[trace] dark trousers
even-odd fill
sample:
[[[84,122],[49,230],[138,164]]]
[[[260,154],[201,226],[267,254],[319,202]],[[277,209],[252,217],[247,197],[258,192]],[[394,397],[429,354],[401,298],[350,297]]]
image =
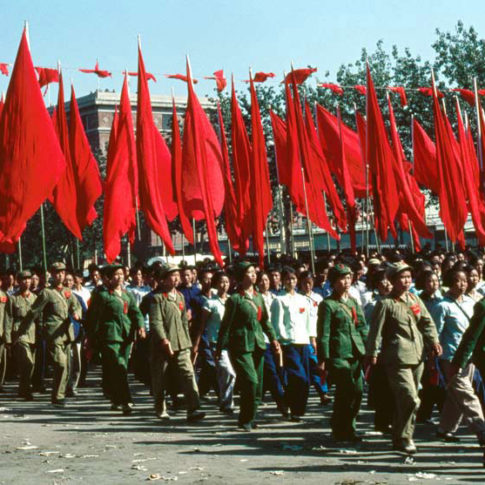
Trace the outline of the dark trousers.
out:
[[[306,344],[301,345],[297,344],[283,345],[284,366],[287,377],[287,385],[285,393],[285,400],[289,407],[292,415],[297,416],[301,416],[305,414],[309,391],[310,380],[309,379],[309,346]]]
[[[216,364],[213,351],[209,342],[205,336],[202,336],[199,345],[199,353],[196,364],[198,372],[198,385],[200,396],[205,396],[212,388],[218,395],[217,373]]]
[[[386,430],[393,424],[394,402],[390,397],[392,393],[384,366],[379,362],[370,369],[369,382],[368,403],[371,408],[375,410],[374,421],[375,430],[382,431]]]
[[[109,397],[114,405],[123,405],[132,402],[131,395],[128,384],[128,372],[127,374],[128,363],[131,347],[131,342],[111,342],[103,344],[101,350],[101,354],[103,373],[103,384],[105,392]]]
[[[318,359],[315,350],[311,344],[308,345],[309,351],[309,373],[310,383],[314,388],[320,397],[328,392],[328,386],[326,380],[322,381],[322,378],[318,371]]]
[[[36,332],[36,346],[35,359],[34,372],[32,378],[32,383],[34,390],[39,391],[43,389],[46,369],[47,363],[47,353],[46,342],[44,338],[40,330]]]
[[[257,349],[252,352],[242,353],[235,353],[229,352],[230,359],[236,374],[236,378],[240,393],[240,411],[238,421],[240,425],[248,424],[253,422],[255,418],[258,406],[261,402],[262,396],[264,353],[263,349]]]
[[[335,359],[331,361],[329,368],[329,373],[331,381],[335,386],[335,393],[331,425],[333,436],[337,439],[344,439],[350,437],[355,434],[356,428],[356,418],[359,411],[363,392],[362,370],[359,360],[355,359]]]
[[[271,349],[271,345],[267,343],[264,355],[263,389],[268,390],[279,408],[284,404],[284,387],[283,368],[279,368],[276,357]]]

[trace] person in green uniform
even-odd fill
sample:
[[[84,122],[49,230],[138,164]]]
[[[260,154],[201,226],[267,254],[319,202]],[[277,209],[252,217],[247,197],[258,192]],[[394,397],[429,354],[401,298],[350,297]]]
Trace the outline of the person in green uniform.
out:
[[[121,408],[123,415],[129,415],[132,411],[133,404],[128,383],[128,362],[135,333],[140,338],[145,338],[144,318],[140,311],[132,294],[123,289],[124,277],[123,265],[117,264],[110,264],[102,268],[104,286],[98,286],[92,294],[90,305],[86,314],[86,325],[89,339],[95,351],[100,353],[103,371],[103,385],[105,393],[111,401],[111,410],[117,410]]]
[[[205,418],[205,413],[199,410],[200,405],[199,394],[191,358],[192,344],[189,333],[187,309],[183,295],[176,288],[180,281],[180,270],[178,266],[172,265],[165,265],[158,269],[155,276],[158,282],[157,290],[153,294],[150,302],[149,313],[151,350],[150,359],[152,382],[152,390],[155,402],[155,410],[157,417],[167,421],[170,417],[167,412],[165,394],[168,386],[169,374],[169,365],[173,367],[174,373],[180,380],[187,404],[187,420],[193,422]]]
[[[32,273],[28,270],[23,270],[17,275],[17,279],[19,286],[17,291],[9,297],[6,312],[6,325],[5,334],[7,345],[10,345],[13,350],[13,354],[17,364],[17,370],[19,374],[19,387],[18,396],[29,401],[33,400],[31,381],[35,362],[36,322],[26,318],[33,304],[38,297],[30,291]]]
[[[393,286],[390,295],[377,302],[371,319],[366,351],[366,360],[369,365],[376,365],[378,355],[385,368],[396,405],[392,429],[394,450],[415,454],[416,448],[413,439],[417,411],[419,407],[418,387],[422,376],[426,347],[429,351],[431,358],[441,355],[442,351],[435,325],[426,307],[419,297],[409,292],[412,281],[412,268],[403,262],[398,262],[389,270],[389,278]]]
[[[65,395],[69,372],[68,373],[70,345],[74,340],[74,331],[69,316],[70,314],[74,320],[79,320],[81,315],[81,307],[78,300],[72,292],[63,286],[66,272],[66,267],[64,263],[58,262],[53,264],[50,270],[53,280],[52,288],[45,288],[40,292],[29,313],[25,320],[25,325],[30,326],[34,320],[42,321],[42,326],[46,341],[47,350],[50,354],[53,362],[53,379],[51,401],[55,407],[65,407]]]
[[[240,391],[240,411],[238,421],[239,428],[245,431],[251,431],[256,425],[254,421],[258,406],[262,398],[264,354],[266,347],[263,332],[269,337],[272,349],[276,353],[282,353],[273,328],[269,320],[265,304],[261,295],[254,290],[257,275],[253,264],[243,260],[235,266],[235,277],[239,284],[239,291],[234,294],[227,300],[225,313],[219,331],[216,352],[216,359],[220,358],[222,350],[227,349],[235,372]]]
[[[4,391],[3,390],[3,386],[5,378],[6,370],[7,352],[5,336],[5,327],[6,307],[8,299],[7,294],[1,290],[3,278],[0,278],[0,392]]]
[[[322,376],[328,372],[329,380],[335,384],[335,394],[331,424],[333,438],[337,441],[360,441],[360,437],[356,433],[356,418],[359,411],[363,392],[362,369],[361,361],[365,353],[364,343],[367,335],[367,327],[364,315],[357,301],[348,295],[352,282],[352,270],[347,266],[340,263],[330,269],[328,278],[333,290],[332,294],[320,303],[318,310],[317,331],[317,353],[319,361],[319,369]]]

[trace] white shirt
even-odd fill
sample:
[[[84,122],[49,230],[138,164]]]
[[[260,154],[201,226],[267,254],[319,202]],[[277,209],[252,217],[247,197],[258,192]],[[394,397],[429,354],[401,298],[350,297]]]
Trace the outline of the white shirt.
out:
[[[82,286],[81,285],[81,289],[79,290],[74,287],[72,288],[72,292],[76,295],[80,297],[86,306],[86,309],[89,305],[89,303],[91,296],[91,292],[86,287]]]
[[[304,295],[307,299],[310,305],[310,312],[311,328],[310,337],[317,337],[317,328],[318,310],[319,304],[323,301],[323,297],[319,294],[313,291],[312,291],[310,295]]]
[[[276,297],[271,306],[271,311],[273,327],[278,330],[279,340],[284,344],[309,344],[312,331],[311,314],[310,316],[311,306],[308,299],[303,295],[296,293],[294,294],[287,293]]]

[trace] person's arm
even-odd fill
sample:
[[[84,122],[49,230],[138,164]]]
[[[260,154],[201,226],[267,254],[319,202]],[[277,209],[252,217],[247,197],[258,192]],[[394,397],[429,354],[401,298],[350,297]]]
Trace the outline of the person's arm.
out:
[[[136,302],[136,300],[133,294],[127,291],[128,299],[129,297],[128,315],[132,324],[136,327],[138,336],[143,339],[146,337],[145,328],[145,324],[143,315],[140,310]]]
[[[363,311],[360,305],[356,304],[355,306],[357,315],[357,322],[356,329],[360,334],[365,345],[369,331],[369,328]]]
[[[374,364],[376,363],[382,339],[382,332],[386,317],[386,306],[383,301],[378,301],[375,307],[371,318],[369,330],[366,345],[366,356],[370,364]]]
[[[418,327],[422,334],[425,342],[426,346],[432,349],[437,350],[437,345],[439,345],[439,338],[437,329],[435,323],[428,310],[422,301],[418,296],[414,296],[420,308],[420,317]]]
[[[195,337],[195,341],[192,350],[194,354],[197,354],[200,341],[206,327],[208,321],[211,315],[211,311],[206,303],[203,307],[201,312],[200,319],[200,324],[197,330]]]
[[[8,345],[12,344],[11,336],[13,328],[13,298],[9,297],[5,305],[4,314],[4,342]],[[0,324],[1,326],[1,321]]]
[[[269,316],[267,311],[266,306],[262,297],[260,297],[261,301],[261,309],[262,313],[261,318],[261,325],[264,332],[267,336],[271,344],[271,346],[276,353],[280,353],[280,348],[279,343],[277,339],[275,331],[269,319]]]
[[[318,310],[317,327],[317,355],[320,363],[324,363],[330,358],[330,350],[329,346],[331,330],[332,310],[331,305],[325,299],[319,306]]]
[[[70,291],[69,298],[67,299],[68,301],[68,311],[74,319],[79,321],[81,319],[82,313],[82,308],[76,295]]]
[[[224,317],[222,318],[221,325],[219,330],[216,351],[216,355],[219,357],[223,349],[227,347],[229,338],[230,332],[237,309],[237,305],[232,296],[227,300],[225,308]]]
[[[275,297],[272,302],[271,307],[271,320],[273,329],[277,329],[278,337],[284,340],[286,337],[286,330],[284,325],[283,316],[283,311],[282,304],[279,298]]]

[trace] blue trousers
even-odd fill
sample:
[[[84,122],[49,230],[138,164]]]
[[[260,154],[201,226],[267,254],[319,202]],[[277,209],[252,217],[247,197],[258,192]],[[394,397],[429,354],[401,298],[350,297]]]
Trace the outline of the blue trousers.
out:
[[[284,395],[285,393],[284,388],[283,369],[279,369],[274,354],[271,349],[270,344],[267,344],[264,356],[264,362],[263,385],[265,390],[269,390],[272,397],[278,406],[282,405],[284,401]]]
[[[318,365],[318,359],[315,350],[311,344],[309,344],[309,363],[310,381],[314,388],[320,396],[324,394],[328,393],[328,386],[325,380],[322,384],[322,379],[317,369]]]
[[[305,414],[309,391],[310,381],[310,376],[309,367],[310,363],[309,354],[309,346],[306,344],[301,345],[297,344],[283,345],[284,368],[287,376],[287,383],[285,395],[285,400],[289,407],[292,415],[297,416],[301,416]]]

